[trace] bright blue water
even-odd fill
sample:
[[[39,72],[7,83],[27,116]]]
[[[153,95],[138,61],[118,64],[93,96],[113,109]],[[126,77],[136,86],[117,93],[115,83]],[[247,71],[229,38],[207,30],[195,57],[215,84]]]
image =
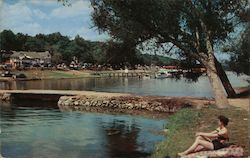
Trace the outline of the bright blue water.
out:
[[[94,113],[62,112],[58,109],[51,108],[19,107],[12,105],[12,107],[1,107],[1,111],[0,115],[1,121],[0,147],[2,155],[11,158],[48,158],[100,158],[137,157],[146,157],[151,153],[156,143],[157,143],[164,139],[163,135],[155,134],[160,131],[161,131],[166,123],[166,120],[149,119],[130,115],[113,115]]]

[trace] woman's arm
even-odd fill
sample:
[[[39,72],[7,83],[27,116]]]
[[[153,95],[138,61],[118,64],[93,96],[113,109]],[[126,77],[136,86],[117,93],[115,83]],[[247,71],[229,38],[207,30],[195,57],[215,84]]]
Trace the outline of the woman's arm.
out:
[[[215,134],[219,132],[219,131],[218,127],[217,129],[209,133]]]
[[[218,134],[212,132],[210,133],[199,132],[195,135],[197,136],[201,136],[211,138],[218,137]]]
[[[216,130],[210,133],[200,132],[196,133],[196,136],[202,136],[210,138],[218,137],[220,135],[224,135],[226,132],[225,128],[224,130],[219,130],[221,131],[217,130]]]

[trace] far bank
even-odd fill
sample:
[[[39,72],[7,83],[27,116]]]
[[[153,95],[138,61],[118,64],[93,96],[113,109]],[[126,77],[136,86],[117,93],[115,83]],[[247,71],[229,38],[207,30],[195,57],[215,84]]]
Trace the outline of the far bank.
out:
[[[0,81],[13,81],[17,80],[26,81],[34,80],[55,79],[71,79],[80,78],[99,77],[143,77],[144,75],[148,75],[152,73],[151,71],[145,70],[127,70],[129,71],[121,70],[100,71],[88,70],[50,70],[32,69],[30,70],[25,70],[1,71],[0,72],[3,75],[0,77]],[[4,74],[7,77],[3,77]]]

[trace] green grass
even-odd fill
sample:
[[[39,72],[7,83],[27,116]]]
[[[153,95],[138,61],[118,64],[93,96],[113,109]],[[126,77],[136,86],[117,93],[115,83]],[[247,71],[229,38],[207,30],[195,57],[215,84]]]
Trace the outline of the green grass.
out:
[[[40,78],[41,79],[52,79],[69,78],[74,78],[89,77],[91,76],[90,73],[81,71],[62,71],[52,70],[54,71],[46,70],[43,71],[39,70],[31,70],[27,71],[16,71],[13,73],[20,74],[22,73],[26,75],[28,79]]]
[[[250,141],[248,132],[250,123],[250,116],[248,112],[244,110],[238,108],[230,107],[231,108],[221,110],[213,106],[199,110],[191,109],[183,109],[179,111],[175,114],[171,116],[168,120],[167,126],[168,130],[165,140],[157,145],[154,152],[151,157],[154,158],[176,157],[177,153],[183,151],[189,147],[193,142],[195,138],[195,132],[203,131],[204,132],[209,132],[213,130],[217,127],[217,116],[222,115],[229,117],[230,121],[228,128],[230,132],[230,142],[243,146],[245,155],[249,155],[249,147],[250,149],[249,141]]]

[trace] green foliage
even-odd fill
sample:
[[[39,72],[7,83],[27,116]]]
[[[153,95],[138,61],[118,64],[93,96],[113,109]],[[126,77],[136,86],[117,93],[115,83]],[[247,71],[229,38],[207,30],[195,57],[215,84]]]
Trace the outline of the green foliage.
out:
[[[123,43],[111,41],[108,41],[108,42],[104,44],[102,48],[104,51],[106,56],[107,62],[114,66],[114,65],[118,65],[123,66],[128,64],[128,63],[133,65],[139,62],[136,56],[136,48],[131,45],[130,42]]]
[[[250,54],[249,49],[250,51],[250,22],[247,26],[247,27],[241,36],[239,41],[238,42],[233,44],[230,49],[229,51],[232,51],[233,53],[231,56],[229,63],[229,65],[230,69],[238,73],[243,73],[249,75],[250,75]]]
[[[168,128],[167,135],[167,139],[156,146],[155,153],[151,156],[154,158],[176,157],[176,154],[181,151],[185,151],[184,150],[190,143],[193,139],[192,135],[194,135],[192,130],[186,130],[191,128],[189,127],[195,127],[197,124],[199,117],[199,112],[198,112],[193,109],[189,108],[185,108],[170,116],[167,123],[167,130]]]
[[[26,78],[28,77],[24,74],[22,73],[20,74],[19,74],[15,77],[18,78]]]
[[[170,43],[175,46],[175,52],[185,57],[200,61],[203,65],[208,65],[204,59],[208,59],[207,39],[212,45],[212,47],[217,43],[225,40],[230,32],[233,32],[235,26],[238,21],[241,12],[245,11],[247,5],[247,1],[227,0],[213,0],[215,1],[207,0],[199,1],[167,0],[124,0],[120,1],[114,0],[91,0],[94,10],[92,14],[92,20],[95,26],[98,28],[100,32],[106,32],[112,37],[114,41],[125,44],[133,48],[146,41],[154,39],[159,44],[168,44]],[[166,47],[167,51],[170,48]],[[121,57],[123,52],[120,52]]]
[[[174,65],[178,63],[179,61],[175,59],[169,57],[156,55],[144,54],[137,54],[138,57],[141,62],[147,65],[149,65],[153,64],[162,66],[165,65],[172,65],[172,64]]]
[[[167,127],[169,130],[168,134],[169,136],[173,135],[177,131],[181,129],[179,128],[184,128],[192,126],[197,120],[199,115],[198,112],[197,112],[190,108],[186,108],[181,110],[177,113],[176,114],[169,117],[169,121]]]
[[[227,116],[230,120],[228,127],[230,131],[230,142],[234,143],[241,146],[244,146],[244,154],[245,156],[249,155],[250,144],[248,138],[248,130],[246,130],[246,125],[250,124],[250,120],[245,118],[250,118],[249,112],[243,109],[239,108],[231,107],[227,109],[222,110],[210,105],[208,108],[203,108],[199,110],[193,109],[183,109],[172,115],[169,119],[167,123],[167,127],[169,131],[167,132],[166,139],[162,142],[157,145],[153,154],[151,157],[156,158],[176,157],[178,152],[181,152],[185,150],[194,142],[195,138],[195,132],[210,132],[214,130],[218,126],[218,122],[217,118],[219,115],[223,115]]]
[[[0,46],[1,50],[15,50],[16,48],[17,40],[14,33],[12,31],[8,30],[3,30],[0,35]]]
[[[0,33],[1,39],[1,49],[5,50],[30,51],[49,51],[52,55],[52,63],[57,64],[64,62],[68,64],[71,62],[73,57],[77,57],[80,62],[92,63],[97,64],[110,64],[114,66],[122,66],[126,65],[128,66],[132,66],[136,64],[148,64],[146,65],[154,64],[163,65],[172,63],[172,59],[166,57],[143,55],[137,51],[135,47],[131,47],[131,43],[129,41],[125,43],[121,43],[110,41],[106,43],[102,42],[95,42],[89,41],[84,39],[78,35],[72,40],[69,39],[69,37],[61,35],[59,32],[46,35],[42,34],[38,34],[33,37],[31,36],[20,33],[15,34],[9,30],[5,30]]]
[[[33,37],[28,37],[25,43],[24,44],[24,50],[40,51],[45,51],[44,47],[45,43],[45,41],[41,39]]]
[[[70,63],[73,57],[73,56],[78,57],[79,61],[84,62],[92,62],[90,63],[97,62],[95,63],[103,62],[103,59],[100,60],[100,56],[104,56],[100,50],[100,42],[93,42],[85,40],[79,36],[76,36],[74,40],[70,40],[69,37],[61,35],[59,32],[46,35],[42,34],[38,34],[33,37],[28,35],[25,35],[21,33],[14,34],[11,30],[3,30],[0,34],[0,38],[1,38],[0,42],[1,50],[34,51],[50,51],[52,55],[52,59],[53,63],[57,64],[63,62]],[[99,54],[98,56],[94,56],[93,54]]]

